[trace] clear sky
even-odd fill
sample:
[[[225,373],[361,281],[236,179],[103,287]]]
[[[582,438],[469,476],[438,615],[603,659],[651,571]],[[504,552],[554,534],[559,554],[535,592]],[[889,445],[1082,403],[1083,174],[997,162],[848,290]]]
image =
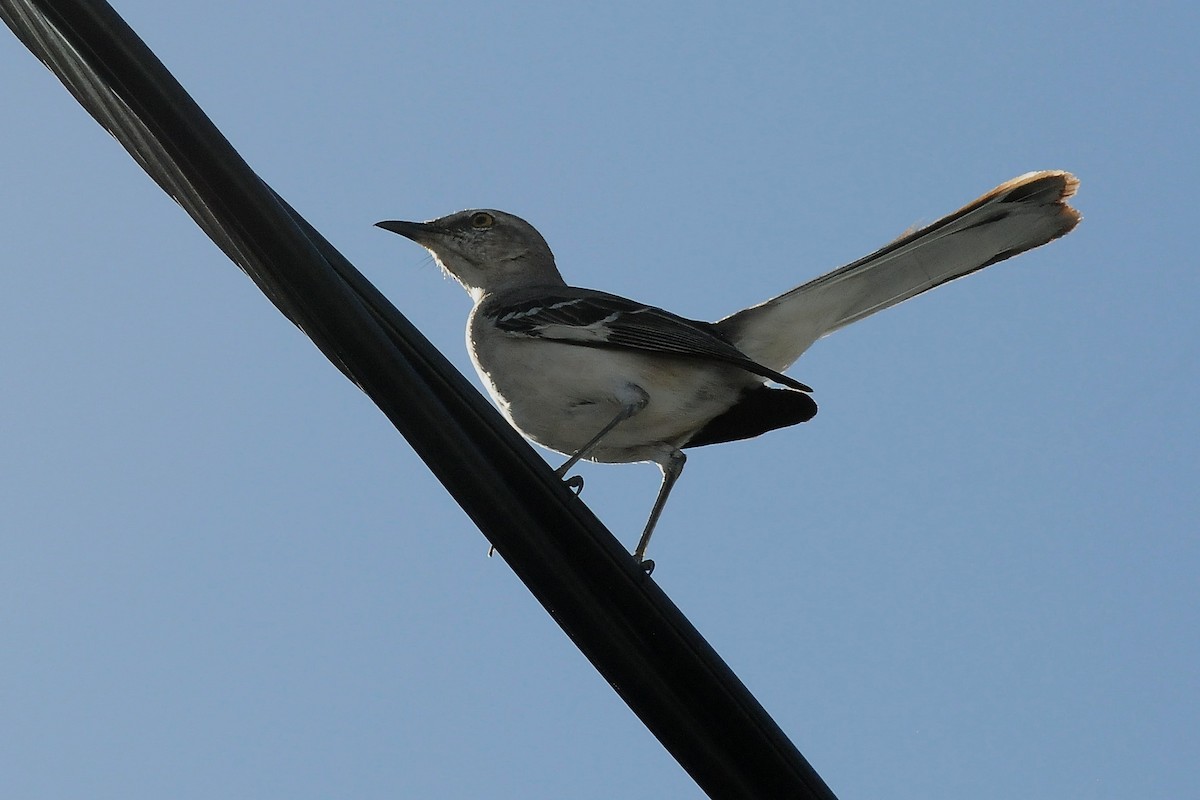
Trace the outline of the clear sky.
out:
[[[495,206],[527,217],[547,236],[568,279],[713,320],[840,265],[1030,169],[1063,168],[1079,175],[1082,225],[1068,238],[859,323],[817,344],[789,373],[813,387],[822,412],[810,423],[749,442],[695,450],[652,544],[658,581],[760,699],[840,798],[1184,798],[1197,791],[1200,688],[1197,318],[1196,199],[1200,15],[1195,4],[897,3],[446,3],[127,0],[116,5],[258,172],[329,238],[465,372],[465,297],[413,244],[370,226],[380,218],[424,219],[469,206]],[[376,409],[278,313],[16,40],[0,34],[0,196],[5,262],[0,274],[0,775],[12,798],[685,798],[699,791],[569,642]],[[632,547],[658,484],[653,466],[584,466],[587,503]]]

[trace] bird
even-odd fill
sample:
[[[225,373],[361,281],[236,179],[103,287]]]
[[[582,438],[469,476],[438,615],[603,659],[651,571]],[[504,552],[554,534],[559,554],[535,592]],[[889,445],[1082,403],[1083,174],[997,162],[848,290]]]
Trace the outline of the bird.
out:
[[[648,519],[632,556],[650,574],[655,562],[645,558],[646,548],[687,458],[683,449],[744,439],[811,420],[818,411],[809,386],[783,373],[817,340],[867,316],[1063,236],[1082,219],[1069,202],[1080,182],[1068,171],[1035,171],[1013,178],[955,212],[905,234],[867,256],[715,322],[690,319],[661,308],[602,291],[571,286],[562,277],[547,241],[528,221],[495,209],[468,209],[424,222],[389,220],[375,223],[426,248],[440,268],[464,287],[474,303],[465,327],[468,352],[480,379],[507,421],[528,439],[569,457],[554,473],[563,479],[580,460],[609,463],[653,462],[663,476]],[[577,492],[583,488],[581,476],[566,479]]]

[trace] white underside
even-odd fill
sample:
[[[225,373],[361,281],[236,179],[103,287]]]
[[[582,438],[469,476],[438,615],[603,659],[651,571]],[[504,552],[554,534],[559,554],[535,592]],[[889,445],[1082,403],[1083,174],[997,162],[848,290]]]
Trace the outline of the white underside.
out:
[[[589,460],[614,463],[653,461],[661,463],[704,423],[733,406],[743,389],[763,380],[738,368],[689,359],[675,359],[658,354],[644,355],[635,351],[574,345],[494,333],[476,336],[471,356],[481,379],[507,419],[528,438],[550,449],[569,455],[575,453],[628,406],[648,397],[646,407],[617,426],[589,456]]]

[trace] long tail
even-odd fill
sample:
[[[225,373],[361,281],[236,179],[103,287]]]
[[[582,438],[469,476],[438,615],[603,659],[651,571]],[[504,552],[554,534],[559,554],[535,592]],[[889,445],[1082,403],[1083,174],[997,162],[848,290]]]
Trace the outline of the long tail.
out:
[[[1082,217],[1066,202],[1078,188],[1078,179],[1064,171],[1030,172],[1005,183],[970,204],[928,226],[905,235],[868,256],[804,284],[784,294],[721,320],[715,324],[740,350],[755,361],[782,372],[816,340],[844,326],[945,283],[1054,240],[1072,230]]]

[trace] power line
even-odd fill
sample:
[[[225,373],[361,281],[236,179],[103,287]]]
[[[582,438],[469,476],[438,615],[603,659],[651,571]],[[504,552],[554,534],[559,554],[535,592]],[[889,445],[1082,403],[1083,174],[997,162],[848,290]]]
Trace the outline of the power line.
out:
[[[675,606],[605,528],[475,390],[345,258],[252,171],[178,83],[109,5],[90,0],[0,0],[0,14],[26,46],[55,72],[80,103],[129,150],[136,160],[320,350],[378,405],[494,545],[516,573],[589,660],[704,791],[713,797],[834,798],[830,790],[741,682]]]

